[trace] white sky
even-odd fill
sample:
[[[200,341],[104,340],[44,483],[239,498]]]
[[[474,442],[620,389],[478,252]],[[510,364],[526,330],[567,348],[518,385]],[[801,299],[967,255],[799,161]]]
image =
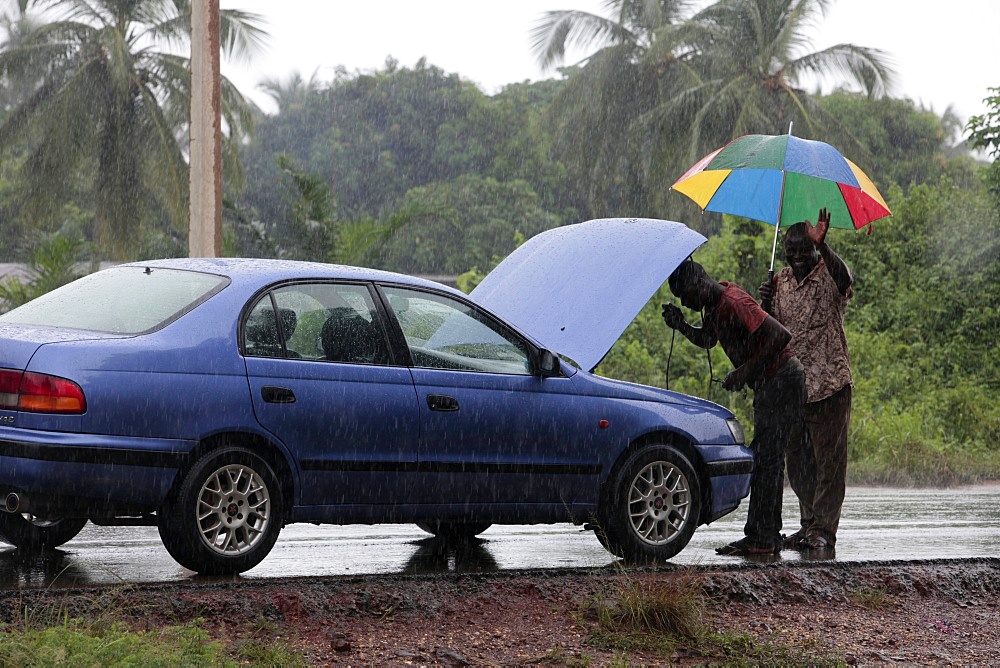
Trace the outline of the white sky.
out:
[[[425,56],[428,63],[478,84],[487,93],[492,94],[508,83],[556,77],[556,72],[542,73],[529,52],[529,31],[543,12],[558,9],[577,9],[602,14],[603,0],[421,0],[220,0],[223,9],[237,8],[263,15],[272,39],[267,53],[257,58],[253,70],[223,62],[223,73],[266,110],[274,108],[256,86],[265,77],[283,78],[297,70],[306,79],[315,72],[320,80],[331,80],[335,66],[345,66],[349,72],[381,69],[389,55],[408,68]],[[951,0],[945,3],[929,3],[912,0],[834,0],[825,18],[815,30],[814,50],[844,42],[883,49],[893,58],[900,75],[893,96],[907,97],[941,113],[951,104],[962,118],[987,111],[983,102],[990,86],[1000,87],[1000,0]]]

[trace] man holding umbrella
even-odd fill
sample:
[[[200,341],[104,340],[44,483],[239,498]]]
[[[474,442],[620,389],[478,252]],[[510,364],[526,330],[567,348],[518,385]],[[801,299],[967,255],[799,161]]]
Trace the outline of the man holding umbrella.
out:
[[[785,448],[805,439],[801,410],[805,395],[803,368],[789,348],[792,335],[776,319],[768,315],[753,298],[736,284],[712,280],[700,264],[686,259],[668,278],[669,287],[685,307],[703,312],[703,326],[698,328],[688,324],[679,308],[672,304],[663,304],[663,318],[667,326],[678,331],[696,346],[709,349],[720,343],[735,368],[722,383],[725,390],[736,391],[746,386],[754,388],[754,438],[749,448],[756,454],[744,538],[716,550],[718,554],[736,556],[776,554],[782,550],[781,513]]]
[[[788,227],[784,241],[784,252],[788,266],[760,286],[760,296],[765,309],[791,332],[793,349],[804,367],[807,396],[803,411],[809,434],[809,442],[790,443],[786,453],[789,481],[799,499],[801,528],[784,540],[785,547],[804,550],[828,550],[834,547],[845,493],[848,433],[851,412],[852,382],[847,344],[843,323],[847,302],[853,295],[853,278],[847,265],[825,242],[830,223],[830,214],[823,207],[814,226],[807,220]]]

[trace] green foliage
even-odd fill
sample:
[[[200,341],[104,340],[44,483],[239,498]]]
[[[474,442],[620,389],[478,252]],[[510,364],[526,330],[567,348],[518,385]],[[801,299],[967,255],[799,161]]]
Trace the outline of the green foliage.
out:
[[[273,155],[285,152],[308,173],[329,175],[340,215],[345,217],[374,216],[393,206],[411,189],[456,178],[464,174],[476,174],[502,182],[524,179],[554,202],[563,188],[561,166],[551,161],[546,152],[547,143],[537,121],[539,102],[531,86],[513,86],[491,99],[472,84],[421,61],[412,69],[400,67],[390,59],[382,71],[350,77],[343,71],[330,86],[297,87],[294,105],[287,104],[279,115],[258,119],[257,140],[242,151],[250,185],[245,200],[267,220],[281,220],[281,203],[267,200],[268,188],[262,187],[274,178]]]
[[[299,668],[309,665],[301,654],[294,651],[282,642],[265,641],[258,639],[250,639],[243,641],[236,641],[227,653],[234,657],[240,666],[255,666],[267,668]]]
[[[516,247],[516,236],[518,232],[526,238],[559,225],[559,219],[542,208],[538,196],[525,181],[500,182],[492,178],[468,174],[450,181],[435,183],[411,190],[401,201],[404,207],[422,206],[430,213],[414,224],[400,230],[386,247],[380,265],[394,270],[420,274],[459,274],[470,266],[493,267],[496,256],[505,257]]]
[[[386,247],[398,236],[408,230],[431,222],[437,219],[439,211],[433,206],[417,200],[412,202],[404,202],[401,207],[378,220],[363,218],[359,220],[341,222],[338,227],[335,247],[328,255],[328,260],[337,263],[371,266],[382,265],[381,257],[385,252]]]
[[[989,108],[986,114],[974,116],[970,118],[967,125],[970,134],[969,142],[973,147],[986,149],[993,157],[1000,157],[1000,87],[989,88],[990,94],[984,101]]]
[[[286,154],[285,165],[294,163],[303,174],[322,175],[329,192],[329,219],[359,221],[352,231],[342,227],[340,246],[351,246],[377,229],[386,248],[383,254],[367,253],[368,262],[394,269],[425,274],[457,274],[473,263],[485,267],[494,255],[510,253],[512,233],[518,229],[529,235],[576,218],[562,194],[566,189],[563,167],[549,158],[546,139],[538,120],[542,108],[556,83],[511,85],[490,99],[473,85],[421,61],[412,70],[388,61],[383,71],[351,77],[342,72],[329,87],[293,80],[285,86],[271,84],[282,113],[258,120],[257,140],[243,150],[250,188],[235,204],[245,218],[262,222],[239,225],[235,246],[245,242],[266,252],[268,239],[277,250],[295,257],[329,245],[305,242],[296,230],[307,217],[296,205],[300,195],[293,186],[291,198],[267,186],[289,180],[273,159],[279,153]],[[408,212],[413,225],[394,225],[398,212]]]
[[[944,178],[937,182],[909,187],[905,193],[897,188],[889,192],[889,203],[894,215],[884,223],[876,223],[873,235],[842,235],[843,242],[835,241],[854,271],[856,296],[852,304],[851,323],[860,333],[890,332],[895,340],[910,345],[925,345],[925,355],[913,361],[922,369],[935,368],[945,377],[995,382],[1000,375],[1000,359],[989,351],[995,350],[1000,323],[1000,240],[995,233],[997,217],[995,206],[983,189],[969,191]]]
[[[291,215],[277,231],[283,234],[279,239],[279,255],[295,259],[322,259],[331,247],[335,234],[335,214],[332,195],[326,182],[316,175],[304,172],[296,168],[286,155],[278,155],[277,163],[282,172],[289,195]]]
[[[76,238],[59,235],[54,235],[41,238],[33,245],[27,269],[29,280],[25,282],[10,276],[0,279],[0,311],[5,312],[38,297],[83,275],[78,266],[85,246],[84,242]]]
[[[75,618],[44,629],[6,630],[0,633],[0,664],[14,666],[54,666],[59,665],[102,666],[125,665],[133,666],[168,667],[183,665],[221,665],[226,664],[222,646],[217,642],[211,641],[207,633],[196,623],[154,631],[133,632],[120,623],[102,624],[90,624]]]
[[[945,119],[928,110],[918,108],[911,100],[887,98],[874,99],[864,94],[841,92],[821,98],[822,107],[855,137],[866,149],[862,155],[853,158],[869,175],[878,175],[876,186],[884,193],[892,183],[907,186],[916,183],[922,183],[942,175],[946,163],[941,158],[942,151],[950,148],[947,144],[949,137]]]
[[[967,128],[970,134],[969,142],[972,147],[986,150],[995,159],[984,175],[984,179],[989,189],[1000,203],[1000,159],[1000,126],[1000,87],[989,89],[992,94],[983,100],[990,107],[986,114],[974,116],[968,120]]]

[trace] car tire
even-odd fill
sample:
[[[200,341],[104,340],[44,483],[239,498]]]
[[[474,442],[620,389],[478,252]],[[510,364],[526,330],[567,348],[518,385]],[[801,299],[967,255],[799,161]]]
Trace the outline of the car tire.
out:
[[[641,448],[631,454],[612,479],[599,509],[599,522],[595,530],[601,543],[613,554],[633,563],[649,563],[668,560],[680,552],[688,543],[698,525],[701,511],[701,495],[699,479],[688,459],[672,446],[654,445]]]
[[[51,519],[38,518],[27,514],[0,512],[0,540],[15,546],[19,550],[30,553],[38,553],[61,546],[79,534],[87,523],[87,518]]]
[[[493,524],[486,522],[455,522],[434,520],[427,522],[417,522],[416,525],[422,530],[448,542],[458,542],[470,540],[479,534],[487,530]]]
[[[185,472],[179,486],[158,514],[158,527],[161,540],[171,556],[184,567],[204,575],[228,575],[241,573],[254,567],[266,557],[276,541],[282,525],[283,501],[279,482],[271,467],[260,457],[246,449],[230,447],[210,452],[199,459]]]

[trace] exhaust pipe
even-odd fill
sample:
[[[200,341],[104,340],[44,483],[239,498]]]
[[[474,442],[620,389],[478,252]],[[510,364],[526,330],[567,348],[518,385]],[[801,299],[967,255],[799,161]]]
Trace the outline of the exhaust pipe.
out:
[[[23,512],[22,504],[22,500],[17,493],[11,492],[6,497],[4,506],[4,510],[9,513],[18,513]]]

